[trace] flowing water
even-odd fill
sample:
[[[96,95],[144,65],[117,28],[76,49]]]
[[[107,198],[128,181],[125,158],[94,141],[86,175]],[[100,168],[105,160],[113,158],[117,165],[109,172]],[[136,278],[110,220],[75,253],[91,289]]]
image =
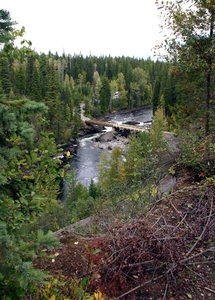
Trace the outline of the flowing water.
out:
[[[79,139],[77,152],[71,160],[70,164],[73,166],[76,174],[77,181],[81,183],[86,186],[89,186],[91,179],[95,182],[97,181],[98,172],[97,169],[97,165],[100,159],[100,155],[103,150],[97,147],[94,140],[96,136],[100,136],[101,134],[97,134]],[[123,123],[130,121],[136,121],[141,123],[137,126],[146,126],[151,122],[153,114],[152,109],[148,107],[141,110],[125,113],[117,114],[112,117],[108,118],[108,122]],[[111,130],[109,127],[107,130]]]

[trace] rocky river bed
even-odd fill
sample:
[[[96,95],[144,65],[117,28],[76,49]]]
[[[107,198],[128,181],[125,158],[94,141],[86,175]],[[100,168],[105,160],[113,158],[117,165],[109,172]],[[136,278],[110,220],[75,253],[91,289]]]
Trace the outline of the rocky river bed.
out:
[[[126,132],[122,131],[120,132],[113,129],[110,131],[108,131],[102,134],[97,138],[94,139],[95,145],[97,147],[102,150],[107,150],[111,151],[116,147],[117,147],[121,148],[123,152],[125,152],[128,145],[131,134],[131,133]]]
[[[79,133],[79,137],[77,140],[71,139],[71,144],[67,146],[73,157],[70,161],[70,164],[74,169],[77,175],[77,181],[88,187],[91,181],[97,182],[98,171],[97,166],[100,160],[101,152],[106,151],[109,158],[114,147],[119,147],[122,151],[122,155],[126,156],[127,149],[129,141],[134,132],[127,129],[123,129],[93,125],[85,125],[81,129]],[[148,107],[141,110],[135,111],[128,111],[121,113],[113,113],[106,116],[101,120],[117,123],[117,122],[130,124],[135,122],[137,126],[141,126],[148,127],[150,119],[152,115],[152,109]],[[165,131],[164,136],[171,151],[166,154],[165,160],[167,164],[170,164],[179,150],[177,137],[176,137],[171,133]],[[175,178],[166,178],[165,182],[162,183],[162,192],[171,188],[174,184]]]

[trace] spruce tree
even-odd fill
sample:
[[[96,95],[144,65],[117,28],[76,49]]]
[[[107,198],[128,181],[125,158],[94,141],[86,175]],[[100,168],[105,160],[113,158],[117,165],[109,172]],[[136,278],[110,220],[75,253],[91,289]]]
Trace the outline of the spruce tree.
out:
[[[35,59],[34,55],[30,55],[27,57],[26,66],[26,91],[28,95],[31,95],[32,88],[33,72],[33,68],[35,60]]]
[[[1,80],[3,90],[5,94],[9,94],[12,86],[11,84],[10,77],[10,70],[8,57],[5,55],[3,51],[1,52],[0,53],[0,82]]]
[[[18,63],[17,69],[16,72],[16,85],[17,91],[19,95],[26,95],[27,88],[26,85],[26,64],[22,62],[23,63]]]
[[[158,107],[160,103],[160,90],[161,80],[158,76],[155,82],[155,86],[154,87],[152,100],[153,114],[154,114]]]
[[[13,39],[13,37],[12,33],[14,29],[13,26],[17,24],[16,22],[11,20],[10,13],[9,11],[2,9],[0,9],[0,44],[3,43],[5,43]]]
[[[103,76],[101,80],[102,86],[100,92],[100,106],[101,112],[102,114],[106,114],[108,110],[110,100],[111,96],[110,86],[108,78],[105,76]]]
[[[39,66],[39,61],[37,60],[35,60],[33,67],[32,79],[31,90],[31,96],[33,100],[38,101],[38,102],[42,100],[41,91],[40,73]]]
[[[12,91],[10,83],[8,79],[8,64],[7,53],[1,51],[0,70],[0,80],[2,87],[0,94],[0,209],[0,299],[26,299],[29,294],[36,299],[36,288],[40,286],[46,274],[39,270],[34,269],[32,262],[32,257],[36,255],[42,255],[41,250],[43,246],[50,248],[60,244],[53,236],[51,232],[44,233],[40,230],[36,233],[29,230],[31,224],[35,222],[37,217],[51,201],[56,201],[59,185],[60,176],[59,167],[59,160],[53,160],[51,156],[56,155],[57,151],[53,138],[50,138],[49,134],[41,131],[38,136],[31,121],[32,116],[37,116],[38,121],[42,120],[47,112],[47,107],[42,103],[38,103],[22,97],[16,98]],[[5,38],[4,33],[0,32],[0,40]],[[20,84],[20,91],[23,93],[25,88]],[[3,92],[10,94],[10,98],[5,94]],[[24,52],[21,51],[21,59]],[[19,52],[16,51],[16,58]]]
[[[58,133],[59,121],[55,118],[58,118],[60,113],[59,108],[59,87],[57,78],[57,74],[55,66],[54,61],[53,59],[49,59],[48,67],[47,72],[47,82],[45,98],[45,102],[49,109],[49,113],[50,129],[56,134],[54,135],[58,135]]]

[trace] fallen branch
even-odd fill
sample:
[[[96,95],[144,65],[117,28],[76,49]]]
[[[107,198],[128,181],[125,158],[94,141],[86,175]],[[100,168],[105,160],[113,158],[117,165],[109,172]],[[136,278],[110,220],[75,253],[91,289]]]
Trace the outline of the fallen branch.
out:
[[[200,240],[202,240],[202,238],[204,235],[208,227],[209,223],[210,222],[213,210],[213,196],[212,191],[208,191],[210,192],[208,193],[211,199],[211,203],[209,215],[207,219],[207,221],[205,225],[201,234],[196,242],[187,253],[186,256],[187,257],[191,254],[196,247]]]
[[[215,290],[213,290],[207,287],[204,287],[204,289],[209,291],[215,294]]]
[[[164,277],[164,275],[160,275],[162,276],[159,276],[150,280],[149,280],[146,282],[145,282],[142,284],[130,290],[116,298],[116,300],[120,299],[138,290],[148,284],[154,281],[158,281],[156,280],[160,279]]]

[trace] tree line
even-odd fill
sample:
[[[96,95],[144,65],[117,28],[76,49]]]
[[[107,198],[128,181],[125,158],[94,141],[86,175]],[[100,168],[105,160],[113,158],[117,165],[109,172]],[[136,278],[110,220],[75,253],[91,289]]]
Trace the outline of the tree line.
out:
[[[72,56],[64,54],[61,56],[49,52],[47,55],[43,53],[39,54],[32,51],[21,58],[21,60],[8,57],[4,51],[0,51],[0,83],[1,93],[6,95],[9,100],[28,98],[30,100],[44,103],[48,108],[48,112],[46,117],[48,124],[44,125],[46,130],[52,131],[58,143],[67,142],[70,136],[77,137],[78,131],[81,123],[80,116],[80,104],[85,103],[85,114],[91,117],[98,117],[114,110],[128,109],[152,104],[154,112],[163,101],[164,103],[166,115],[170,114],[170,106],[175,101],[174,82],[171,74],[168,74],[168,66],[165,62],[155,61],[149,58],[147,60],[127,57],[115,57],[105,56],[97,57],[91,56],[83,57],[81,54]]]

